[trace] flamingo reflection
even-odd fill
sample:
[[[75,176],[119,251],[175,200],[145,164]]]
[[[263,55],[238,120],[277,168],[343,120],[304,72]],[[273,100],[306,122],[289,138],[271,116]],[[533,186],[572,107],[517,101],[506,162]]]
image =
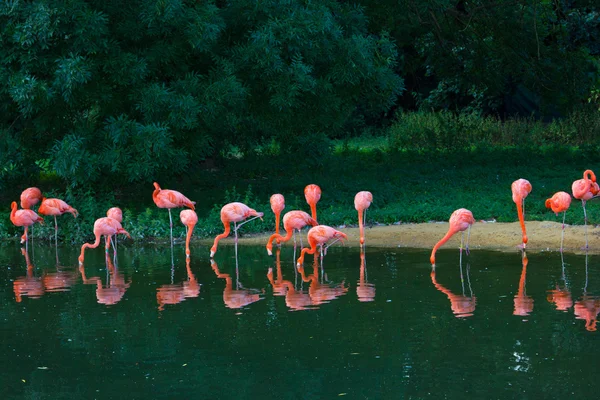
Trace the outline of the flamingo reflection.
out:
[[[548,291],[547,300],[549,303],[553,303],[558,311],[566,311],[573,306],[573,302],[572,297],[567,281],[565,271],[564,257],[561,251],[562,276],[561,278],[563,282],[562,287],[557,283],[554,289]]]
[[[533,310],[533,304],[534,302],[532,298],[526,294],[526,275],[528,259],[524,250],[522,255],[522,271],[519,283],[519,288],[517,293],[514,298],[514,310],[513,315],[526,316],[530,314]]]
[[[309,290],[308,290],[312,305],[316,306],[322,304],[327,303],[347,293],[348,289],[343,281],[339,284],[323,283],[326,279],[322,277],[323,282],[319,281],[318,271],[319,267],[319,255],[314,253],[313,268],[313,273],[308,276],[305,275],[304,266],[298,266],[298,272],[300,273],[301,277],[304,282],[310,282]],[[324,275],[323,269],[321,274]]]
[[[121,301],[125,293],[131,284],[131,280],[126,281],[124,276],[113,263],[113,261],[109,255],[110,254],[105,254],[105,259],[107,270],[107,282],[105,286],[102,285],[102,280],[98,277],[86,278],[85,271],[84,263],[80,265],[79,270],[84,284],[96,284],[96,296],[99,304],[114,305]]]
[[[469,276],[470,265],[467,263],[466,270],[466,275],[470,296],[465,296],[465,290],[462,266],[462,256],[459,262],[460,275],[462,286],[462,295],[455,294],[441,284],[437,282],[436,277],[435,267],[432,268],[430,276],[433,284],[436,289],[446,295],[450,301],[451,305],[451,309],[457,318],[463,318],[473,316],[476,306],[476,298],[473,294],[471,287]]]
[[[367,282],[367,273],[365,255],[364,249],[361,245],[360,257],[361,261],[360,268],[360,277],[357,286],[356,290],[358,299],[361,302],[369,302],[374,301],[375,295],[375,285]]]
[[[588,275],[587,252],[586,253],[586,259],[585,268],[586,276],[583,294],[581,299],[575,302],[574,309],[575,319],[586,320],[585,327],[587,331],[597,331],[597,318],[600,311],[600,297],[588,295],[587,291],[588,281]]]
[[[312,304],[310,295],[308,293],[301,290],[297,291],[294,284],[288,280],[284,280],[282,275],[280,255],[281,249],[276,249],[276,280],[273,276],[273,269],[269,268],[267,275],[269,281],[273,288],[273,292],[274,296],[285,296],[286,305],[293,311],[305,310],[310,309],[311,304]]]
[[[199,284],[190,267],[190,258],[186,257],[187,282],[185,281],[180,284],[166,284],[157,288],[157,301],[159,305],[158,310],[163,312],[165,305],[170,304],[172,305],[177,304],[183,301],[187,298],[195,298],[199,296],[201,283]]]
[[[34,299],[40,298],[45,292],[43,281],[40,277],[35,277],[33,273],[34,271],[34,267],[30,260],[27,250],[21,247],[21,252],[25,259],[27,270],[27,276],[17,277],[13,283],[13,288],[16,302],[22,302],[23,295]]]
[[[237,264],[237,256],[236,258],[236,288],[233,288],[233,282],[231,276],[225,273],[221,273],[215,261],[211,258],[211,266],[213,270],[218,278],[225,279],[226,285],[223,292],[223,299],[226,307],[234,309],[241,308],[263,299],[261,298],[259,289],[247,289],[243,287],[238,278],[239,274],[239,270]]]

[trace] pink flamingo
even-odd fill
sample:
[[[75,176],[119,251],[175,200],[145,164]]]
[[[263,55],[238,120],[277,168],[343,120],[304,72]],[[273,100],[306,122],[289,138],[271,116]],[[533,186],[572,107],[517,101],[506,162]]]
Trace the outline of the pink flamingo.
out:
[[[331,227],[324,225],[319,225],[309,229],[307,237],[310,248],[303,248],[297,262],[297,266],[301,266],[304,261],[305,254],[315,254],[317,245],[321,245],[321,252],[323,252],[323,245],[331,239],[336,239],[330,245],[334,243],[338,240],[348,239],[346,234]]]
[[[366,220],[366,210],[371,204],[373,200],[373,196],[371,192],[365,191],[361,191],[356,194],[354,201],[355,208],[358,212],[358,218],[360,234],[360,243],[362,246],[365,242],[364,233],[364,228],[363,213]]]
[[[562,191],[556,193],[550,198],[546,200],[545,204],[546,208],[550,208],[557,216],[559,212],[563,212],[563,220],[561,238],[561,242],[560,251],[563,252],[563,246],[565,225],[566,211],[569,207],[571,203],[571,196],[567,193]]]
[[[470,235],[470,230],[471,226],[475,221],[472,212],[466,209],[462,208],[454,211],[450,217],[449,224],[449,228],[447,234],[433,247],[430,259],[431,264],[435,267],[435,255],[439,247],[440,247],[449,240],[452,236],[458,232],[462,232],[461,238],[460,253],[462,254],[464,235],[464,231],[468,229],[468,235],[465,249],[468,255],[469,250],[468,246]]]
[[[525,199],[532,190],[532,186],[528,180],[522,179],[518,179],[511,184],[512,198],[517,206],[518,215],[520,223],[522,230],[522,244],[517,247],[525,250],[528,239],[526,233],[526,229],[524,221],[524,203]]]
[[[78,215],[78,211],[72,207],[62,200],[55,198],[43,198],[40,206],[38,210],[39,214],[50,216],[54,216],[55,226],[55,244],[57,244],[57,236],[58,230],[56,217],[62,215],[67,212],[72,214],[75,219]]]
[[[30,209],[42,200],[42,194],[40,189],[36,187],[31,187],[26,189],[21,193],[20,198],[21,209]],[[33,235],[33,226],[31,226],[31,235]],[[24,238],[21,238],[21,243],[23,242]]]
[[[95,248],[99,246],[102,234],[106,239],[105,251],[108,252],[110,245],[110,237],[117,234],[124,234],[129,238],[131,238],[128,232],[124,230],[119,222],[114,219],[106,217],[96,219],[93,230],[95,237],[95,242],[92,244],[88,243],[82,244],[81,251],[79,258],[79,264],[82,265],[84,261],[84,252],[86,248]],[[116,256],[116,249],[115,254]]]
[[[250,208],[245,204],[238,202],[232,202],[222,207],[220,214],[221,220],[225,229],[224,233],[216,236],[210,253],[210,257],[213,257],[217,250],[218,242],[229,235],[230,231],[230,222],[234,223],[235,242],[237,245],[238,237],[237,231],[242,225],[254,219],[259,218],[262,220],[263,213]],[[240,222],[251,216],[255,217],[241,223],[237,226],[237,222]]]
[[[308,225],[314,226],[318,225],[317,221],[312,218],[309,214],[303,211],[295,210],[285,214],[283,218],[283,225],[287,235],[284,237],[276,233],[271,235],[266,246],[268,254],[272,256],[272,243],[275,238],[279,242],[289,241],[294,234],[294,245],[296,245],[295,234],[295,229],[299,232],[304,227]]]
[[[24,233],[21,237],[21,243],[25,242],[27,245],[28,237],[27,233],[28,231],[28,227],[32,225],[37,222],[43,224],[44,220],[40,217],[33,210],[27,209],[17,210],[17,204],[14,200],[11,204],[11,208],[10,219],[15,226],[24,227]]]
[[[36,187],[31,187],[26,189],[21,193],[20,198],[21,208],[26,209],[30,209],[42,200],[42,194],[40,190]]]
[[[192,210],[182,210],[180,213],[180,219],[182,223],[186,226],[186,257],[189,258],[190,256],[190,252],[189,245],[193,230],[198,220],[197,214]]]
[[[285,207],[285,201],[283,195],[279,194],[275,194],[270,197],[270,202],[271,208],[275,216],[275,234],[279,236],[280,218],[281,213]],[[280,244],[279,240],[277,240],[277,244]]]
[[[173,245],[173,236],[172,229],[173,227],[171,211],[172,208],[185,207],[195,210],[195,202],[193,202],[181,193],[174,190],[161,189],[158,183],[154,182],[153,184],[155,188],[152,196],[155,204],[160,208],[167,208],[169,213],[170,225],[170,230],[171,248]]]
[[[320,199],[321,195],[321,191],[320,187],[314,184],[310,184],[305,187],[304,192],[305,198],[311,209],[311,215],[314,220],[318,220],[317,217],[316,205]]]
[[[586,170],[583,174],[583,179],[575,180],[572,185],[572,189],[573,197],[577,199],[582,201],[582,205],[584,213],[584,217],[585,233],[586,244],[585,249],[588,249],[587,226],[586,202],[596,195],[597,195],[600,190],[599,186],[596,182],[596,176],[592,170]]]

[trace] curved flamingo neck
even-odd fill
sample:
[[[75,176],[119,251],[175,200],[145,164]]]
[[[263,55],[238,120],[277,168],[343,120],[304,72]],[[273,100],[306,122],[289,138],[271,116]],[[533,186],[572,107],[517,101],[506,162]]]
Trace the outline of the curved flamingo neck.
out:
[[[435,255],[438,249],[450,239],[456,232],[455,230],[451,229],[448,230],[448,231],[442,239],[438,241],[432,250],[431,257],[430,255],[430,260],[431,264],[435,264]]]
[[[516,204],[517,206],[518,216],[520,224],[522,231],[523,238],[523,242],[525,245],[528,241],[528,239],[526,233],[526,229],[524,221],[523,206],[523,199],[519,199],[519,200]]]
[[[188,225],[188,231],[186,237],[186,255],[189,256],[190,254],[190,250],[189,246],[193,230],[195,226],[195,224],[192,224]]]
[[[101,235],[97,234],[95,234],[95,240],[94,244],[86,243],[82,245],[79,260],[80,263],[83,263],[84,259],[84,252],[86,248],[96,248],[99,246],[101,239]]]
[[[216,252],[218,244],[218,243],[221,239],[225,238],[229,235],[230,231],[230,222],[223,222],[225,230],[223,233],[216,236],[213,245],[211,249],[211,252]]]
[[[16,202],[13,202],[11,205],[11,209],[10,218],[12,222],[14,222],[14,218],[16,214],[17,209],[17,205]]]
[[[591,170],[585,170],[583,176],[586,181],[589,180],[593,181],[591,182],[596,182],[596,177],[593,171]],[[588,179],[588,174],[591,177],[589,178]]]
[[[316,203],[314,202],[310,204],[311,212],[311,216],[316,222],[317,220],[317,216]]]
[[[286,235],[285,237],[277,233],[273,234],[270,236],[266,247],[267,247],[268,250],[272,250],[272,244],[273,240],[278,240],[281,242],[289,241],[292,237],[293,233],[293,229],[288,230],[287,228],[286,230]]]

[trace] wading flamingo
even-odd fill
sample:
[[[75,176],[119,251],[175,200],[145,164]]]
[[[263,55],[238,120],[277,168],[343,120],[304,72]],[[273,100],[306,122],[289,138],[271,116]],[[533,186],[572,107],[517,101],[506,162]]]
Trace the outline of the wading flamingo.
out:
[[[534,299],[526,295],[526,275],[527,271],[528,259],[525,252],[523,252],[522,261],[522,272],[520,278],[518,292],[514,298],[514,310],[513,315],[524,316],[528,316],[533,310]]]
[[[320,187],[314,184],[310,184],[305,187],[304,192],[305,198],[311,209],[311,215],[314,220],[318,220],[317,217],[316,205],[320,199],[321,195],[321,191]]]
[[[254,219],[259,218],[262,220],[263,213],[250,208],[244,204],[239,202],[234,202],[224,205],[220,212],[220,217],[225,229],[224,233],[216,236],[210,253],[210,257],[213,257],[217,250],[218,242],[229,235],[231,222],[234,222],[235,243],[237,244],[238,239],[237,230],[244,224]],[[251,216],[255,217],[241,223],[238,226],[237,223],[242,221]]]
[[[462,254],[464,234],[464,231],[468,229],[468,235],[465,249],[467,254],[469,254],[469,248],[468,244],[469,242],[471,225],[475,222],[472,212],[466,209],[462,208],[454,211],[450,217],[449,222],[449,228],[447,234],[433,247],[430,259],[431,264],[435,267],[435,255],[439,247],[440,247],[449,240],[452,236],[458,232],[462,232],[461,237],[460,253]]]
[[[83,244],[81,248],[81,252],[78,260],[80,265],[82,265],[84,261],[84,252],[86,248],[95,248],[99,246],[102,234],[106,237],[105,251],[108,252],[110,245],[110,237],[117,234],[124,234],[131,239],[131,237],[128,232],[124,230],[119,222],[111,218],[105,217],[95,220],[93,231],[95,236],[95,241],[93,244],[87,243]],[[115,254],[116,256],[116,249]]]
[[[270,197],[270,202],[271,208],[275,216],[275,234],[279,236],[280,218],[281,213],[285,207],[285,201],[283,195],[279,194],[275,194]],[[277,239],[277,244],[281,243]]]
[[[559,212],[563,212],[563,220],[561,238],[561,242],[560,251],[563,252],[563,247],[565,224],[566,213],[571,203],[571,196],[567,193],[562,191],[556,193],[550,198],[546,200],[545,204],[546,208],[550,208],[557,216]]]
[[[152,196],[155,204],[160,208],[167,208],[169,213],[170,225],[170,230],[171,248],[173,245],[173,235],[172,231],[173,225],[171,211],[172,208],[185,207],[195,210],[195,203],[190,200],[180,192],[173,190],[162,189],[157,182],[153,183],[155,189]]]
[[[297,262],[297,266],[301,266],[303,263],[305,254],[316,254],[317,245],[321,245],[321,254],[323,251],[323,247],[328,240],[336,239],[325,248],[325,249],[335,242],[335,241],[347,239],[347,235],[344,233],[326,225],[319,225],[309,229],[307,237],[310,248],[303,248]]]
[[[186,257],[189,258],[190,256],[190,252],[189,245],[193,230],[198,220],[197,214],[192,210],[182,210],[180,213],[180,219],[182,223],[186,226]]]
[[[295,210],[286,213],[283,218],[283,223],[286,233],[286,237],[276,234],[271,235],[266,246],[267,251],[269,255],[272,255],[272,243],[275,238],[279,242],[285,242],[290,240],[293,234],[294,236],[294,246],[296,246],[295,229],[299,231],[304,227],[308,225],[314,226],[318,225],[317,221],[312,218],[309,214],[303,211]]]
[[[25,242],[27,245],[28,238],[27,234],[28,230],[28,227],[32,225],[37,222],[43,224],[44,220],[40,217],[33,210],[27,209],[17,210],[17,204],[14,200],[11,204],[11,208],[10,219],[15,226],[24,227],[24,233],[21,237],[21,243]]]
[[[119,207],[111,207],[107,212],[107,217],[110,218],[117,220],[118,222],[122,224],[123,217],[122,212],[122,211]],[[117,242],[117,237],[115,234],[114,238],[114,242],[115,248],[116,250]]]
[[[31,187],[26,189],[21,193],[20,198],[21,209],[31,209],[35,205],[41,201],[43,196],[40,189],[36,187]],[[33,225],[31,228],[31,235],[33,235]],[[22,238],[21,244],[23,241],[23,236]]]
[[[361,191],[356,194],[354,201],[355,208],[358,212],[358,218],[360,234],[360,243],[362,246],[365,242],[364,233],[364,222],[363,218],[366,219],[366,210],[371,204],[373,200],[373,196],[371,192],[365,191]]]
[[[532,187],[529,181],[524,179],[518,179],[511,184],[512,198],[517,206],[518,216],[520,223],[522,231],[522,244],[517,247],[522,248],[520,249],[525,249],[528,241],[524,219],[524,203],[525,199],[531,191]]]
[[[78,211],[72,207],[62,200],[55,198],[43,198],[40,206],[38,210],[38,213],[49,216],[54,216],[55,226],[55,244],[57,244],[57,236],[58,230],[56,217],[62,215],[67,212],[72,214],[75,219],[78,215]]]
[[[586,170],[583,175],[583,179],[575,180],[572,185],[572,189],[573,197],[577,199],[582,201],[582,205],[584,213],[584,217],[585,233],[586,244],[584,249],[588,249],[587,229],[587,225],[586,202],[596,195],[597,195],[600,189],[596,181],[596,177],[593,171],[589,170]]]

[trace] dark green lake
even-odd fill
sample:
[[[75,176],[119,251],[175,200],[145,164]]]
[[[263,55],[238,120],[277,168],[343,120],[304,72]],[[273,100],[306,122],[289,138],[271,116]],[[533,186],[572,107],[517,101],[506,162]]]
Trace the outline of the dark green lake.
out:
[[[469,257],[463,256],[461,272],[458,250],[440,249],[434,278],[428,261],[429,251],[406,249],[376,249],[367,247],[364,265],[357,247],[332,247],[323,261],[324,270],[314,268],[312,255],[307,257],[303,276],[295,271],[293,247],[283,246],[278,270],[277,257],[269,257],[263,247],[239,247],[237,274],[234,247],[221,245],[212,266],[207,246],[194,247],[188,270],[182,245],[176,246],[172,269],[170,248],[120,246],[116,267],[106,262],[103,249],[87,250],[84,270],[77,268],[78,247],[57,249],[61,267],[57,268],[54,248],[35,244],[29,250],[30,268],[16,243],[0,246],[0,357],[0,397],[35,399],[99,399],[216,398],[220,399],[423,398],[580,398],[596,396],[600,343],[594,320],[600,309],[600,256],[564,254],[564,272],[560,253],[529,254],[525,276],[521,254],[473,250]]]

